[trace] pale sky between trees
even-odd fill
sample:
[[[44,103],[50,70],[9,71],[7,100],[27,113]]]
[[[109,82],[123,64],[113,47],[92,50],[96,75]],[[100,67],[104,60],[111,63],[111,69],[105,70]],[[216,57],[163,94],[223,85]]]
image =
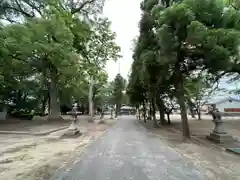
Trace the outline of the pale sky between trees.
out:
[[[141,13],[140,6],[141,0],[106,0],[106,2],[104,8],[104,15],[108,17],[112,23],[112,29],[117,35],[116,43],[121,47],[121,54],[123,57],[119,60],[120,64],[120,71],[121,75],[125,78],[127,78],[129,72],[131,67],[132,61],[132,49],[133,45],[132,40],[137,36],[139,31],[138,28],[138,23],[141,17]],[[119,62],[115,63],[112,61],[107,63],[107,69],[109,76],[109,80],[113,80],[116,75],[118,72],[118,63]]]
[[[126,79],[131,68],[132,61],[132,57],[133,39],[138,36],[139,32],[138,24],[141,17],[140,2],[141,4],[142,0],[106,0],[104,8],[104,15],[109,18],[112,23],[112,29],[117,35],[116,43],[121,47],[121,54],[123,57],[116,63],[112,61],[107,62],[107,71],[109,76],[109,80],[112,81],[118,72],[118,67],[120,62],[120,72],[122,76]],[[219,85],[220,88],[225,88],[229,90],[234,90],[240,88],[240,83],[228,83],[225,77],[221,81]],[[233,96],[226,92],[219,92],[211,98],[216,99],[220,99],[229,96]]]

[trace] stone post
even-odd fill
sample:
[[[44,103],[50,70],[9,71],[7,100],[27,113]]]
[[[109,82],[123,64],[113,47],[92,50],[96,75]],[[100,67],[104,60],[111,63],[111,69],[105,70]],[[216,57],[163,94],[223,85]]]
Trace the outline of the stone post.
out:
[[[110,119],[113,119],[113,108],[111,108],[111,115]]]
[[[104,120],[104,110],[102,106],[101,108],[100,115],[100,119],[99,124],[104,124],[105,123]]]
[[[230,135],[229,135],[225,132],[223,122],[221,116],[221,112],[220,114],[219,110],[215,109],[212,111],[212,115],[213,119],[212,121],[214,124],[214,128],[210,134],[210,135],[206,137],[207,139],[217,143],[222,143],[226,142],[234,140],[232,139],[234,138]]]
[[[82,134],[78,128],[77,125],[77,119],[78,121],[77,116],[78,116],[77,111],[77,104],[74,104],[73,108],[72,109],[71,115],[72,115],[74,119],[73,120],[67,131],[64,135],[67,136],[78,136]]]

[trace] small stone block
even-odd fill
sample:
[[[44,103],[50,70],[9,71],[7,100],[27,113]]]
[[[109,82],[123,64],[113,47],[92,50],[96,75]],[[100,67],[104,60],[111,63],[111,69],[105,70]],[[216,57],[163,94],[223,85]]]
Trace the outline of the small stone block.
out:
[[[210,134],[210,135],[206,137],[207,139],[216,143],[223,143],[231,141],[233,141],[233,137],[231,135],[225,134],[211,133]]]
[[[234,153],[240,155],[240,148],[226,148],[226,151]]]
[[[105,121],[104,120],[100,120],[99,123],[100,124],[105,124]]]
[[[89,124],[90,123],[94,123],[94,119],[88,119]]]
[[[62,138],[66,137],[70,137],[68,138],[73,137],[78,137],[82,135],[83,134],[79,131],[81,130],[67,130],[62,137]]]

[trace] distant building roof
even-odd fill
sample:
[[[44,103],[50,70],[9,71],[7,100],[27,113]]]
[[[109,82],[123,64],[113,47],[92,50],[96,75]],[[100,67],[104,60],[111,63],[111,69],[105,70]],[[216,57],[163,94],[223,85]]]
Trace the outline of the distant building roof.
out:
[[[228,98],[224,98],[220,100],[215,101],[211,101],[205,104],[208,104],[206,105],[215,104],[219,104],[223,103],[227,101],[231,101],[240,102],[240,99],[236,97],[226,97]]]

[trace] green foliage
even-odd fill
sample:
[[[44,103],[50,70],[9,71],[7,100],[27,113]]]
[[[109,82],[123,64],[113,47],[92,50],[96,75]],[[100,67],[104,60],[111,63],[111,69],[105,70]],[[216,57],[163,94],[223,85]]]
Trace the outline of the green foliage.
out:
[[[193,105],[196,109],[200,109],[201,107],[207,103],[209,97],[215,93],[218,89],[218,85],[215,83],[211,81],[210,81],[206,78],[206,74],[198,74],[196,77],[196,75],[194,76],[192,75],[186,78],[184,87],[186,99],[190,100]]]
[[[143,13],[140,23],[140,34],[135,46],[133,58],[132,71],[129,79],[128,92],[131,101],[138,104],[142,104],[147,100],[152,103],[153,108],[156,101],[166,98],[176,97],[180,107],[183,126],[183,135],[189,137],[190,135],[188,127],[186,109],[185,105],[189,100],[197,102],[202,101],[205,96],[209,93],[209,88],[207,80],[214,79],[218,79],[224,74],[234,72],[239,73],[239,38],[240,33],[239,29],[240,15],[236,7],[233,7],[237,1],[227,3],[220,0],[191,0],[175,1],[163,0],[158,5],[155,1],[149,0],[144,0],[141,5]],[[197,78],[193,74],[197,72],[204,72],[204,81],[202,76]],[[138,98],[139,94],[144,94],[144,98]]]
[[[80,101],[87,104],[88,84],[89,75],[94,75],[94,79],[99,83],[95,85],[100,87],[107,82],[107,75],[104,69],[107,60],[118,60],[120,48],[115,43],[115,35],[110,29],[110,21],[102,16],[101,18],[96,14],[101,11],[103,4],[103,0],[69,3],[68,1],[46,0],[48,1],[39,0],[35,1],[31,0],[19,0],[11,1],[5,0],[0,3],[0,19],[4,20],[0,27],[0,42],[1,46],[0,51],[0,98],[6,105],[17,106],[17,108],[24,108],[23,103],[33,102],[27,107],[30,109],[42,110],[51,98],[50,107],[54,111],[58,109],[56,102],[60,99],[60,104],[70,106],[75,101]],[[96,95],[98,92],[95,87]]]
[[[96,20],[96,24],[91,28],[91,32],[90,36],[86,45],[86,49],[83,53],[83,57],[85,57],[87,61],[85,66],[91,67],[90,72],[89,70],[89,75],[97,76],[97,73],[100,69],[105,67],[106,61],[111,60],[116,61],[119,57],[120,59],[119,51],[120,53],[120,47],[116,45],[115,40],[116,35],[110,29],[110,21],[106,18],[97,18]]]
[[[117,74],[114,80],[114,93],[115,101],[116,105],[117,103],[121,104],[122,99],[123,95],[123,92],[125,89],[126,82],[123,77],[119,74]]]
[[[123,99],[126,87],[126,80],[119,74],[117,74],[114,80],[113,85],[114,89],[113,90],[113,97],[114,103],[116,106],[116,112],[115,110],[116,116],[117,116],[120,110],[121,106],[123,102]]]

